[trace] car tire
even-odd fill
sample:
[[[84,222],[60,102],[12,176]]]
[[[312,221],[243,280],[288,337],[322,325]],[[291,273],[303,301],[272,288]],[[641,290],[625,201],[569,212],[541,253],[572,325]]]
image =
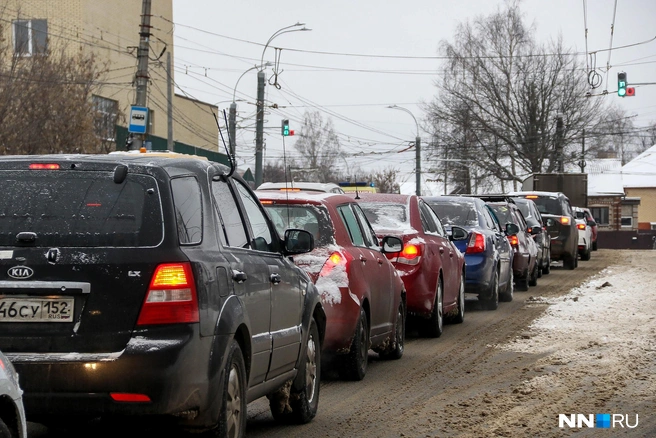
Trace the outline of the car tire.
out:
[[[527,270],[525,274],[517,280],[516,285],[516,290],[523,291],[529,291],[530,274],[527,267]]]
[[[16,436],[9,428],[4,421],[0,417],[0,437],[3,438],[15,438]]]
[[[536,262],[528,281],[529,286],[537,286],[538,277],[539,267],[536,260]]]
[[[495,269],[492,281],[492,285],[490,287],[490,295],[482,300],[479,299],[482,303],[484,310],[495,310],[498,308],[499,300],[499,277],[498,270]]]
[[[247,420],[246,375],[246,370],[242,352],[240,347],[237,341],[233,339],[229,347],[227,354],[226,366],[224,370],[224,381],[222,399],[222,406],[219,416],[218,426],[215,431],[217,437],[221,437],[240,438],[245,436],[245,432]]]
[[[509,279],[508,280],[505,291],[501,294],[500,295],[499,300],[505,302],[510,302],[513,300],[514,296],[514,277],[512,269],[510,269]]]
[[[551,267],[551,255],[550,250],[547,257],[546,256],[546,261],[542,269],[542,273],[545,275],[550,273]]]
[[[589,261],[591,258],[591,250],[592,249],[588,248],[586,250],[585,249],[581,255],[581,260],[584,261]]]
[[[592,249],[593,251],[597,251],[598,250],[597,241],[594,241],[592,245]]]
[[[345,380],[359,381],[363,379],[366,373],[368,364],[368,352],[370,344],[370,334],[367,315],[364,308],[360,307],[360,314],[349,353],[341,358],[341,363],[339,369],[340,377]]]
[[[461,276],[459,289],[457,302],[456,313],[450,318],[449,322],[458,324],[464,322],[465,310],[465,276],[463,273]]]
[[[403,355],[404,350],[405,334],[406,311],[405,304],[401,299],[397,313],[397,318],[395,326],[394,339],[393,345],[391,345],[389,349],[381,352],[380,355],[381,358],[395,360],[400,359]]]
[[[578,255],[576,254],[574,255],[566,255],[563,260],[563,266],[565,269],[572,270],[576,268],[578,264],[577,259],[578,259]]]
[[[437,338],[441,336],[443,332],[444,319],[443,310],[443,288],[442,279],[440,275],[438,278],[434,304],[430,317],[427,321],[424,321],[424,328],[423,333],[425,337]]]

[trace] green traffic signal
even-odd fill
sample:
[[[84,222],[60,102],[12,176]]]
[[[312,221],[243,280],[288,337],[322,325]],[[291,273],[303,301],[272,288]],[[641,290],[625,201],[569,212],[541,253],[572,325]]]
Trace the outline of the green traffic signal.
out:
[[[622,97],[626,96],[627,92],[627,76],[625,72],[622,72],[618,73],[618,96]]]
[[[289,124],[289,120],[285,119],[283,120],[282,121],[282,135],[285,136],[289,136],[290,134]]]

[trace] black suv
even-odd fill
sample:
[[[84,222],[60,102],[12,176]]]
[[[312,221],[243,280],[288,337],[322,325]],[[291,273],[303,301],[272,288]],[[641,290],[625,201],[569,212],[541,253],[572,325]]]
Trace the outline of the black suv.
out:
[[[326,317],[313,282],[288,257],[312,250],[312,236],[304,230],[288,230],[282,240],[251,189],[227,167],[197,157],[168,153],[113,153],[106,155],[6,156],[0,162],[0,331],[0,348],[13,362],[19,374],[28,419],[42,423],[77,424],[81,418],[124,415],[174,419],[182,427],[193,430],[214,430],[218,436],[242,437],[245,433],[247,403],[267,394],[275,419],[308,422],[315,416],[318,406],[321,354]]]
[[[510,196],[517,196],[532,200],[537,206],[545,222],[551,238],[551,259],[555,261],[563,261],[563,266],[567,269],[575,269],[578,265],[578,232],[576,226],[575,216],[568,197],[560,192],[522,191],[524,192],[512,192]]]

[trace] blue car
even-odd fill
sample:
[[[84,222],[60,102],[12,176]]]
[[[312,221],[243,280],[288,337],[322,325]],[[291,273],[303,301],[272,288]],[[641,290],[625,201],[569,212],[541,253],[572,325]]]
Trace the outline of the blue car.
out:
[[[488,208],[485,202],[478,198],[459,196],[440,196],[438,197],[423,197],[424,201],[433,209],[447,229],[454,225],[466,229],[470,235],[470,239],[454,242],[458,248],[465,256],[466,272],[466,293],[475,294],[487,310],[496,310],[499,301],[512,301],[514,292],[512,263],[514,254],[507,236],[517,232],[513,227],[507,230],[502,229],[495,217]]]

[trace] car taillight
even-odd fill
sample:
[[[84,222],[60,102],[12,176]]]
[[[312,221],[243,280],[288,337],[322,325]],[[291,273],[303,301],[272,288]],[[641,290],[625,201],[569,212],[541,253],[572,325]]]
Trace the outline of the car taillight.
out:
[[[199,313],[197,295],[190,263],[183,263],[161,264],[157,268],[153,276],[136,325],[172,324],[177,323],[194,323],[199,322]]]
[[[56,170],[60,169],[60,165],[56,163],[33,163],[29,165],[29,169],[32,170]]]
[[[561,224],[565,225],[569,225],[570,223],[570,218],[566,216],[561,216],[560,219]]]
[[[584,224],[577,224],[577,228],[580,230],[584,230],[586,229],[586,225]]]
[[[336,267],[342,265],[347,267],[348,263],[352,260],[352,256],[348,253],[343,253],[338,251],[334,251],[328,258],[324,264],[319,274],[320,278],[329,275],[332,270]]]
[[[518,241],[518,236],[516,235],[512,235],[507,237],[511,245],[514,246],[518,246],[519,242]]]
[[[486,247],[485,237],[482,233],[473,232],[472,233],[468,242],[466,250],[466,254],[479,253],[484,252]]]
[[[397,262],[406,264],[411,265],[415,265],[419,263],[423,250],[423,245],[415,243],[406,243],[403,249],[398,256]]]

